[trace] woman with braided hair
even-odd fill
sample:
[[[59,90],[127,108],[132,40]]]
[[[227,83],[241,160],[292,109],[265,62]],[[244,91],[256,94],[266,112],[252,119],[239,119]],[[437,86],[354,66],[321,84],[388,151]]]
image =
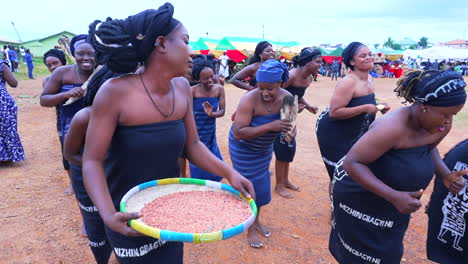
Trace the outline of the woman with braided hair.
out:
[[[436,146],[445,138],[451,129],[453,118],[463,107],[466,101],[465,83],[461,75],[452,71],[418,71],[407,72],[398,82],[396,93],[411,105],[400,108],[376,120],[369,129],[354,145],[335,171],[332,193],[333,221],[329,247],[332,254],[340,263],[400,263],[403,252],[403,238],[409,223],[410,215],[421,207],[420,197],[431,181],[435,172],[450,192],[457,193],[465,186],[462,175],[467,174],[468,170],[451,172],[441,158]]]
[[[237,87],[245,90],[249,91],[257,87],[256,72],[263,62],[267,60],[275,58],[275,54],[271,44],[267,41],[262,41],[257,44],[255,49],[254,56],[249,60],[249,65],[244,68],[233,76],[231,79],[231,83]],[[250,77],[249,84],[246,84],[243,80]]]
[[[199,81],[199,84],[191,87],[193,99],[193,111],[198,133],[200,140],[218,159],[223,160],[217,144],[216,135],[216,119],[224,116],[226,104],[225,103],[225,93],[222,85],[214,83],[214,65],[208,60],[202,58],[200,59],[194,59],[193,64],[192,73],[193,79]],[[216,181],[220,181],[222,178],[199,168],[194,164],[190,162],[190,177],[193,178],[204,179]]]
[[[294,57],[293,61],[295,68],[289,71],[289,80],[283,84],[283,88],[290,92],[293,95],[298,95],[299,105],[299,113],[305,109],[314,114],[317,112],[317,107],[310,105],[305,101],[304,96],[306,90],[314,80],[313,75],[318,73],[322,61],[321,52],[319,49],[307,47],[301,50],[301,53]],[[275,192],[285,198],[293,198],[293,196],[287,189],[298,191],[301,189],[289,181],[289,164],[293,161],[296,150],[296,142],[294,137],[289,143],[285,139],[286,133],[281,133],[276,139],[274,143],[274,150],[276,159],[275,166],[275,171],[276,181]]]
[[[105,224],[107,236],[120,263],[183,263],[183,242],[168,242],[144,236],[127,226],[128,220],[142,217],[138,212],[128,213],[119,212],[119,204],[122,198],[131,188],[142,183],[157,179],[178,177],[180,173],[178,160],[184,148],[190,162],[202,169],[228,179],[232,186],[248,197],[254,196],[252,184],[233,169],[213,155],[199,139],[192,109],[192,93],[187,80],[183,77],[192,67],[192,52],[189,46],[189,36],[186,28],[177,20],[172,17],[174,8],[169,2],[157,9],[146,10],[123,20],[96,21],[90,25],[90,39],[96,50],[96,57],[99,64],[105,64],[113,72],[125,74],[121,77],[108,80],[99,90],[92,105],[83,156],[83,177],[87,192]],[[131,74],[141,62],[145,67],[141,73]]]
[[[379,110],[376,105],[374,90],[374,82],[369,73],[373,68],[374,64],[372,54],[369,48],[363,44],[358,42],[352,42],[347,46],[343,52],[343,62],[353,71],[341,80],[337,82],[330,104],[320,115],[316,124],[316,133],[318,142],[322,157],[331,181],[337,164],[349,150],[352,146],[367,130],[369,126],[375,119],[375,115]],[[381,110],[383,114],[391,108],[386,106]]]
[[[82,170],[82,157],[86,133],[88,126],[93,102],[97,92],[105,81],[112,78],[121,76],[123,74],[117,74],[112,72],[104,65],[100,70],[95,73],[88,83],[86,93],[84,97],[84,108],[77,112],[72,119],[69,130],[65,139],[64,146],[64,154],[66,158],[70,163],[72,184],[76,198],[78,201],[83,219],[84,225],[89,242],[89,245],[97,264],[103,264],[107,263],[112,252],[112,248],[107,238],[105,230],[104,223],[97,210],[86,191],[83,181]]]
[[[67,63],[65,54],[61,50],[55,49],[51,49],[45,53],[43,57],[43,61],[50,73],[53,73],[58,67],[66,65]],[[73,189],[71,183],[70,165],[67,160],[63,157],[63,138],[61,130],[61,126],[60,115],[61,106],[56,104],[55,108],[57,121],[56,126],[59,137],[59,141],[61,146],[62,156],[62,161],[64,169],[67,173],[70,180],[70,185],[66,188],[65,193],[69,195],[73,194]],[[49,79],[51,75],[45,77],[42,81],[42,87],[45,88],[45,85]]]

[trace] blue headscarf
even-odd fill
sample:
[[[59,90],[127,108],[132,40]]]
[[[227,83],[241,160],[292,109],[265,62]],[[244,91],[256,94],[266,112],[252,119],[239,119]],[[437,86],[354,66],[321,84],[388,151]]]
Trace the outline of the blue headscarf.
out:
[[[272,59],[265,61],[258,69],[256,74],[256,78],[257,82],[275,83],[278,82],[282,81],[283,82],[287,82],[289,78],[289,74],[288,67],[284,64]]]
[[[81,34],[73,37],[70,42],[70,51],[72,56],[75,57],[75,51],[77,47],[83,43],[90,43],[87,38],[89,36],[86,34]]]

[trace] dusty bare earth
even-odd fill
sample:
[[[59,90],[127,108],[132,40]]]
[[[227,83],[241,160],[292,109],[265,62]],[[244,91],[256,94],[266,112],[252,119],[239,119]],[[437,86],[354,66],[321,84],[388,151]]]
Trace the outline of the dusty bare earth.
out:
[[[0,263],[93,263],[93,258],[87,244],[87,239],[80,236],[81,219],[74,196],[65,196],[64,190],[68,184],[68,180],[62,168],[58,139],[55,127],[55,113],[53,109],[40,107],[38,98],[41,88],[41,80],[21,81],[18,89],[9,89],[19,107],[18,121],[20,134],[28,160],[8,167],[0,167]],[[274,194],[272,203],[261,211],[264,223],[272,228],[274,234],[269,238],[264,240],[265,247],[261,249],[253,249],[247,245],[245,234],[225,241],[201,245],[185,244],[185,263],[335,263],[328,251],[330,206],[327,194],[328,177],[320,156],[314,129],[317,116],[305,112],[300,115],[298,122],[297,155],[290,172],[292,180],[302,188],[302,192],[295,194],[295,198],[290,200],[284,199]],[[404,263],[427,263],[425,249],[427,217],[420,209],[413,217],[405,239]],[[226,116],[218,120],[218,140],[223,157],[229,162],[228,147],[228,132],[231,124],[230,117],[244,91],[226,84],[227,104]],[[320,112],[327,105],[336,83],[328,78],[320,78],[318,82],[314,82],[306,93],[306,99],[311,103],[319,106]],[[457,117],[453,130],[440,146],[442,154],[458,142],[465,138],[468,125],[468,106]],[[401,105],[392,92],[397,79],[377,79],[376,84],[376,93],[378,98],[389,103],[395,108]],[[423,202],[427,203],[432,186],[424,193]]]

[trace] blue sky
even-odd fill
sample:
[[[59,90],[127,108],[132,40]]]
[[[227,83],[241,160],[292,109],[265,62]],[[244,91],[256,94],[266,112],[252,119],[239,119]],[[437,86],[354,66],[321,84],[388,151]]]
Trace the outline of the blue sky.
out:
[[[192,40],[204,37],[217,38],[237,36],[262,38],[264,24],[264,38],[279,41],[297,41],[305,45],[328,43],[334,44],[358,41],[368,44],[383,43],[389,36],[398,41],[406,36],[417,41],[423,36],[429,37],[429,42],[443,42],[459,38],[468,39],[468,0],[437,1],[430,0],[356,1],[272,0],[268,1],[240,0],[235,1],[223,0],[175,0],[170,2],[176,7],[174,17],[183,22],[188,29]],[[77,1],[28,0],[15,4],[17,12],[3,11],[0,20],[0,36],[18,40],[10,21],[15,23],[23,41],[47,36],[66,30],[76,33],[87,33],[88,25],[95,19],[103,20],[108,16],[115,18],[123,18],[137,13],[145,9],[156,8],[165,1],[147,0],[81,0]]]

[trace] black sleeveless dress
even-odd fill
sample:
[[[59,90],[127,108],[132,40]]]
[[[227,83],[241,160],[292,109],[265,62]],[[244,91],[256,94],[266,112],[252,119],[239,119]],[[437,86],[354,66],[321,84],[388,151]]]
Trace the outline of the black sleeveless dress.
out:
[[[466,185],[461,191],[456,194],[450,193],[439,177],[436,177],[428,209],[428,216],[427,255],[428,259],[439,263],[462,264],[468,263],[468,234],[466,234],[466,225],[468,221],[468,189]],[[449,169],[453,171],[462,171],[468,169],[468,139],[465,139],[446,154],[444,161]],[[464,179],[468,181],[468,176],[465,174]]]
[[[296,151],[296,142],[295,137],[290,143],[283,139],[287,136],[282,132],[275,140],[274,145],[274,150],[276,159],[280,161],[293,162]],[[297,95],[299,100],[303,97],[305,93],[306,87],[292,86],[287,87],[289,88],[284,88],[288,91],[293,95]]]
[[[366,114],[366,113],[347,119],[334,119],[329,116],[329,106],[321,113],[316,124],[316,134],[321,154],[331,180],[337,164],[348,152],[354,144],[368,129],[370,125],[375,119],[375,114]],[[375,94],[373,93],[364,96],[353,98],[346,107],[353,107],[366,104],[376,104],[375,98]]]
[[[180,170],[178,160],[183,150],[185,141],[185,126],[182,120],[171,121],[132,126],[118,126],[114,133],[106,162],[106,173],[108,186],[115,208],[119,211],[119,204],[126,192],[135,186],[148,181],[165,178],[179,177]],[[183,263],[183,243],[175,242],[168,242],[148,237],[128,237],[106,228],[109,240],[120,263]]]
[[[353,180],[343,168],[341,160],[333,177],[332,199],[333,219],[329,245],[330,251],[337,261],[344,264],[365,263],[392,264],[399,264],[403,253],[403,238],[408,226],[410,218],[410,214],[402,214],[389,202],[364,188]],[[381,157],[369,165],[369,169],[385,184],[398,191],[413,192],[427,188],[435,173],[435,167],[432,160],[431,150],[428,145],[405,149],[394,149],[387,152]]]

